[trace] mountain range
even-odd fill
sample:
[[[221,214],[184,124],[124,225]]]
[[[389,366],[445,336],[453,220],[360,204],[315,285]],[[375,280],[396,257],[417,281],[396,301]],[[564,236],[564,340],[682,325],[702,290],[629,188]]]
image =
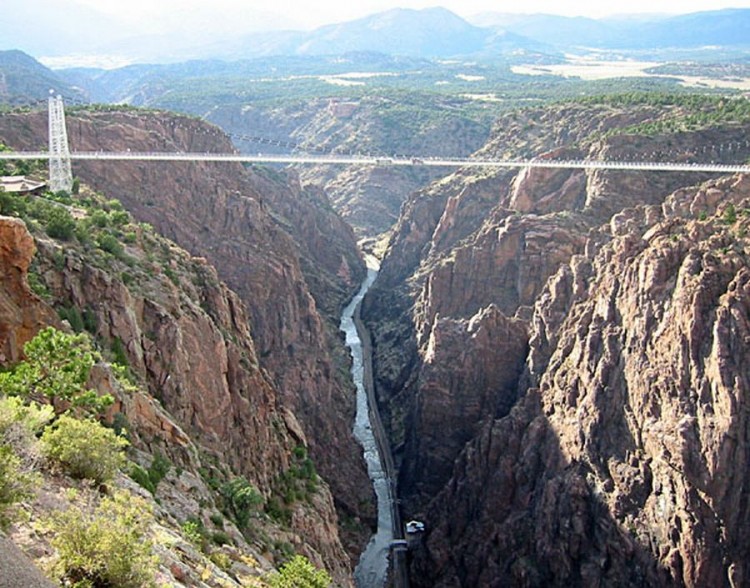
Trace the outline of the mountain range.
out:
[[[358,51],[375,51],[389,54],[422,57],[450,57],[454,56],[499,53],[520,50],[551,50],[550,45],[507,31],[475,26],[448,10],[440,7],[421,10],[403,9],[393,9],[349,22],[324,26],[309,32],[257,33],[215,46],[222,49],[222,53],[233,55],[324,55]]]
[[[672,16],[628,16],[599,20],[581,17],[572,18],[546,14],[526,15],[495,13],[479,14],[467,20],[444,8],[437,7],[419,10],[397,8],[351,21],[323,26],[310,31],[257,29],[245,15],[219,30],[197,17],[189,17],[177,30],[158,23],[146,23],[136,28],[87,9],[63,11],[34,11],[34,1],[20,3],[11,0],[0,26],[1,49],[21,49],[55,66],[86,64],[93,58],[118,62],[162,63],[209,58],[235,59],[281,55],[334,55],[352,51],[372,51],[416,57],[494,57],[522,52],[558,53],[573,48],[593,48],[609,50],[637,50],[667,48],[698,48],[707,46],[748,47],[746,31],[750,29],[750,9],[729,9]],[[35,22],[30,30],[27,22]]]
[[[46,99],[49,93],[50,89],[54,88],[56,92],[64,96],[66,100],[73,99],[83,99],[83,95],[79,89],[72,86],[53,71],[43,65],[27,54],[19,50],[10,50],[8,51],[0,51],[0,104],[7,104],[12,106],[25,105],[32,101]]]
[[[588,47],[610,49],[693,48],[708,46],[748,46],[747,32],[750,9],[725,9],[673,16],[631,15],[605,19],[595,19],[583,17],[569,17],[545,14],[526,15],[495,13],[484,13],[469,19],[476,26],[510,31],[529,39],[545,42],[558,48],[571,47]]]

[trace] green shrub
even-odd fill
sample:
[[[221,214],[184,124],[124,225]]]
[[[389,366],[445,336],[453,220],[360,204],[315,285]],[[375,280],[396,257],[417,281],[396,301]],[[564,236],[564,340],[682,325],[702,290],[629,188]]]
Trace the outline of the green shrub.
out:
[[[115,211],[119,211],[123,210],[123,206],[121,202],[117,199],[110,199],[105,203],[105,207],[109,210]]]
[[[53,425],[46,427],[41,439],[42,452],[46,456],[60,463],[72,477],[90,479],[100,483],[111,480],[119,469],[124,466],[126,460],[123,451],[128,444],[127,440],[117,436],[113,430],[106,428],[98,422],[86,419],[76,419],[67,415],[61,415]]]
[[[60,190],[52,193],[51,191],[45,193],[45,197],[51,200],[69,205],[73,203],[69,192],[65,190]]]
[[[228,572],[231,568],[232,562],[228,555],[220,552],[214,552],[210,554],[209,559],[218,567],[225,572]]]
[[[226,532],[222,531],[216,531],[211,534],[211,542],[219,546],[230,544],[232,544],[232,540],[230,536]]]
[[[266,513],[275,521],[284,524],[290,524],[291,520],[291,511],[288,507],[284,505],[280,499],[274,496],[271,496],[266,503],[265,508]]]
[[[162,479],[167,475],[172,466],[171,462],[165,456],[158,452],[154,456],[148,471],[151,480],[155,486],[159,484]]]
[[[28,282],[29,286],[33,293],[43,299],[48,300],[50,299],[50,293],[46,285],[37,273],[30,271],[28,274]]]
[[[66,259],[64,251],[61,249],[55,251],[52,258],[55,267],[58,271],[62,271],[65,269]]]
[[[737,220],[737,215],[735,207],[733,203],[729,203],[724,212],[723,219],[725,223],[730,225],[735,223]]]
[[[74,232],[77,239],[82,245],[87,245],[92,243],[92,237],[91,230],[88,223],[82,222],[77,222],[76,227]]]
[[[88,308],[85,308],[82,314],[84,329],[88,332],[92,334],[96,333],[98,324],[98,320],[95,312]]]
[[[178,285],[179,285],[179,278],[177,274],[172,268],[168,267],[164,267],[164,273],[170,280],[173,284]]]
[[[316,468],[315,468],[314,464],[310,458],[306,457],[299,464],[295,472],[295,473],[299,478],[307,480],[316,480],[317,478]]]
[[[113,417],[111,425],[110,426],[115,433],[117,435],[126,439],[130,441],[129,431],[130,429],[130,425],[129,421],[125,415],[121,412],[116,412]]]
[[[140,588],[154,586],[154,577],[156,569],[156,560],[152,554],[152,544],[148,537],[149,528],[152,522],[152,514],[146,503],[141,499],[120,491],[111,498],[105,498],[94,511],[75,508],[54,515],[49,521],[49,526],[55,535],[51,541],[58,553],[57,572],[68,585],[83,582],[95,587]]]
[[[271,588],[328,588],[332,581],[330,576],[325,570],[317,569],[306,557],[297,555],[281,567],[279,571],[271,574],[267,579],[268,583]]]
[[[109,213],[109,218],[112,225],[116,227],[122,227],[128,224],[130,220],[130,216],[126,211],[122,210],[116,210]]]
[[[279,475],[273,486],[275,500],[266,505],[266,512],[279,522],[287,522],[290,518],[290,511],[289,507],[299,501],[309,501],[318,489],[319,480],[314,463],[309,457],[305,446],[297,446],[292,453],[293,460],[288,470]]]
[[[118,364],[124,367],[129,367],[129,362],[126,349],[122,340],[118,337],[113,337],[111,344],[111,349],[113,356],[113,361]]]
[[[292,559],[295,555],[294,547],[288,541],[275,540],[272,545],[272,550],[275,561],[279,561],[279,564],[283,564]]]
[[[17,503],[31,496],[31,490],[34,478],[21,472],[21,461],[9,445],[0,445],[0,530],[6,529],[13,521],[15,517],[15,508]]]
[[[99,209],[92,212],[89,217],[91,223],[97,227],[101,228],[105,228],[108,224],[109,220],[109,215],[104,211]]]
[[[47,405],[40,405],[36,403],[26,404],[18,397],[0,397],[0,442],[2,442],[3,438],[11,429],[16,424],[24,429],[30,434],[34,435],[41,431],[45,425],[49,423],[54,416],[54,412],[51,406]]]
[[[86,389],[85,385],[97,357],[91,349],[89,337],[84,334],[71,335],[49,327],[40,332],[24,346],[26,360],[16,365],[10,371],[0,374],[0,392],[36,401],[67,404],[74,410],[85,413],[100,413],[114,401],[110,395],[99,396],[96,391]]]
[[[71,327],[77,334],[84,330],[84,324],[82,315],[78,308],[74,307],[62,307],[58,309],[58,316],[63,320],[67,320]]]
[[[145,489],[155,495],[158,485],[168,472],[171,467],[171,462],[158,452],[154,457],[151,464],[147,470],[135,463],[131,464],[129,475],[135,481]]]
[[[138,464],[132,463],[130,466],[129,476],[137,483],[152,494],[155,494],[156,489],[153,483],[150,479],[147,470]]]
[[[102,250],[111,254],[117,257],[121,256],[124,252],[124,247],[115,236],[109,233],[103,233],[97,236],[97,244]]]
[[[0,214],[4,215],[21,216],[25,214],[27,210],[27,202],[25,198],[15,194],[8,193],[1,189],[0,190]]]
[[[194,517],[191,517],[182,524],[181,529],[187,540],[189,541],[203,551],[207,547],[206,536],[206,530],[201,520]]]
[[[54,206],[48,211],[46,221],[46,231],[49,236],[56,239],[69,240],[74,236],[76,225],[75,221],[68,210],[60,206]]]
[[[233,514],[236,522],[240,528],[246,527],[250,518],[258,509],[263,504],[264,500],[258,490],[243,477],[239,477],[228,482],[221,487],[221,493],[224,498],[226,503]]]

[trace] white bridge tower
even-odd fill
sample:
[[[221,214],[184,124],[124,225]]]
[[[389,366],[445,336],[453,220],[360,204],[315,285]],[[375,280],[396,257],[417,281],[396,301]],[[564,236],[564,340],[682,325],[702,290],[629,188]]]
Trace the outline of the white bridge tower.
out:
[[[63,191],[70,192],[73,185],[70,155],[65,121],[64,106],[62,96],[49,96],[49,187],[52,192]]]

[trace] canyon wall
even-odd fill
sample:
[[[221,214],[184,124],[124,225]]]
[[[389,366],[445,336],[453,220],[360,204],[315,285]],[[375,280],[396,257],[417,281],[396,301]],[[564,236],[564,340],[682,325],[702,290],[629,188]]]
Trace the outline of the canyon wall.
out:
[[[341,515],[370,522],[375,519],[371,491],[360,449],[350,432],[354,413],[354,395],[348,379],[348,358],[337,330],[338,312],[357,288],[365,272],[351,229],[337,217],[320,190],[303,188],[293,174],[269,169],[247,169],[238,164],[186,163],[92,162],[75,164],[74,173],[92,186],[119,200],[136,217],[216,268],[217,276],[236,292],[247,310],[227,318],[253,340],[254,352],[228,351],[216,360],[243,389],[254,385],[236,374],[236,362],[246,358],[268,374],[268,380],[285,409],[279,415],[295,414],[320,474],[329,482]],[[104,112],[80,111],[68,116],[68,133],[73,150],[92,151],[103,150],[229,152],[232,144],[220,130],[197,120],[166,114],[113,109]],[[186,339],[176,338],[169,316],[160,318],[158,311],[147,306],[143,311],[155,322],[153,329],[171,338],[176,356],[163,361],[196,373],[215,361],[199,350],[198,342],[214,347],[210,329],[196,327]],[[19,149],[36,149],[46,140],[46,117],[41,113],[0,116],[0,138]],[[196,395],[174,408],[192,419],[207,418],[217,425],[230,401],[200,393],[202,386],[188,387]],[[143,368],[157,379],[166,379],[171,371],[162,364]],[[351,554],[357,553],[367,535],[363,533],[346,539]],[[243,423],[234,418],[220,426],[239,432],[253,422]],[[129,333],[114,330],[131,352]],[[156,355],[166,353],[150,345]],[[170,379],[169,390],[179,385]]]
[[[207,480],[243,476],[268,500],[277,492],[278,479],[292,466],[294,447],[308,443],[294,414],[284,406],[266,372],[260,367],[242,301],[217,278],[216,271],[202,259],[194,258],[145,229],[127,249],[127,258],[108,257],[74,243],[62,243],[38,233],[34,238],[20,219],[0,216],[0,235],[4,244],[0,261],[5,277],[0,294],[4,311],[0,315],[0,346],[4,351],[3,365],[9,366],[21,358],[17,350],[43,327],[72,328],[57,315],[85,317],[85,324],[106,360],[122,362],[115,350],[119,348],[126,359],[131,382],[127,389],[117,382],[103,360],[93,369],[90,384],[98,391],[111,393],[116,398],[109,417],[126,429],[135,454],[146,462],[157,453],[179,468],[180,494],[160,493],[160,509],[181,524],[187,516],[201,517],[204,508],[216,508]],[[327,485],[321,483],[312,502],[294,503],[288,527],[282,532],[270,522],[252,521],[266,533],[281,537],[319,566],[327,567],[339,583],[350,585],[351,569],[339,536],[333,499]],[[43,285],[43,298],[29,288],[28,275],[31,268],[38,288]],[[33,553],[44,553],[44,548],[20,534]],[[236,530],[233,541],[241,550],[250,548]]]
[[[426,519],[436,522],[414,560],[415,578],[430,578],[417,586],[494,585],[541,586],[597,585],[740,586],[747,581],[748,524],[746,442],[750,429],[746,415],[750,383],[744,366],[750,340],[750,276],[747,239],[750,181],[741,175],[670,194],[662,206],[643,206],[624,211],[588,243],[587,253],[573,257],[548,282],[533,311],[527,369],[528,388],[507,417],[488,421],[461,453],[449,482],[431,504]]]
[[[206,118],[232,134],[239,147],[247,153],[288,153],[293,145],[303,153],[334,153],[391,157],[397,154],[421,157],[461,157],[479,149],[487,138],[490,126],[488,117],[467,116],[459,106],[466,102],[438,96],[430,96],[431,103],[426,106],[413,104],[411,97],[403,104],[386,97],[366,96],[354,100],[316,99],[283,105],[269,104],[218,105],[207,111]],[[315,185],[324,189],[334,207],[353,228],[358,237],[374,237],[387,232],[398,219],[400,207],[411,192],[442,176],[445,171],[433,168],[377,166],[317,166],[298,166],[299,174],[305,184]],[[264,138],[263,142],[248,141],[242,137]],[[440,116],[433,116],[433,112],[440,112]]]
[[[610,582],[620,574],[626,586],[644,581],[696,585],[708,577],[683,572],[677,557],[668,565],[662,534],[650,534],[648,519],[631,520],[609,511],[608,500],[599,500],[602,485],[589,483],[594,466],[571,454],[550,419],[545,383],[558,390],[557,402],[566,405],[568,434],[595,454],[599,446],[623,436],[620,426],[592,424],[586,434],[574,426],[586,417],[599,424],[604,418],[597,410],[624,411],[619,424],[630,422],[621,401],[652,386],[648,379],[630,383],[615,375],[632,340],[605,349],[603,358],[589,359],[573,354],[570,341],[561,352],[553,330],[569,316],[573,294],[586,291],[588,276],[580,259],[593,259],[608,238],[604,227],[626,225],[645,233],[658,222],[659,207],[681,188],[710,179],[704,174],[526,169],[517,173],[460,171],[413,195],[405,205],[382,265],[380,277],[365,301],[364,316],[374,336],[376,390],[399,468],[399,492],[406,519],[423,517],[429,529],[422,547],[416,547],[412,577],[418,585],[590,585],[588,581]],[[680,161],[721,140],[739,140],[746,130],[736,124],[666,135],[614,131],[680,113],[645,105],[623,108],[607,104],[572,104],[511,114],[500,119],[493,137],[479,155],[486,157],[543,157],[642,160],[662,157]],[[644,489],[654,476],[644,470],[643,461],[658,459],[653,445],[640,461],[621,456],[623,484]],[[608,381],[597,406],[578,407],[587,367]],[[618,325],[619,311],[613,310],[572,330],[592,347],[604,342],[585,338],[596,326]],[[666,345],[632,369],[636,372],[651,364],[657,373],[674,361],[675,350]],[[666,285],[653,278],[640,288],[642,299],[650,290],[671,288],[670,273],[661,267],[659,275]],[[703,492],[702,481],[688,476],[681,481],[686,493]],[[621,552],[616,571],[609,573],[606,546]],[[644,412],[632,427],[634,436],[652,426]],[[611,276],[622,275],[625,258],[612,265]],[[692,542],[702,542],[705,536],[692,530]],[[743,161],[747,153],[735,152],[732,160]],[[560,354],[554,373],[550,371],[557,350]],[[550,472],[564,472],[547,484]],[[538,313],[543,304],[550,314],[545,318]],[[509,485],[503,476],[518,480]]]

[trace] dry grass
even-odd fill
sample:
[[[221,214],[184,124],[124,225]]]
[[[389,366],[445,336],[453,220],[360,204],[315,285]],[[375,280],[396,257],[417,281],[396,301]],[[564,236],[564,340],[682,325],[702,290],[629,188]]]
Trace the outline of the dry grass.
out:
[[[646,71],[650,68],[663,64],[659,62],[624,60],[619,61],[601,60],[586,57],[568,56],[569,61],[565,64],[549,65],[522,65],[512,67],[512,71],[517,74],[528,75],[554,75],[564,77],[575,77],[585,80],[595,80],[630,77],[656,77],[678,79],[681,85],[688,87],[723,88],[745,90],[750,90],[750,78],[744,78],[731,80],[723,79],[715,79],[706,77],[653,74]]]

